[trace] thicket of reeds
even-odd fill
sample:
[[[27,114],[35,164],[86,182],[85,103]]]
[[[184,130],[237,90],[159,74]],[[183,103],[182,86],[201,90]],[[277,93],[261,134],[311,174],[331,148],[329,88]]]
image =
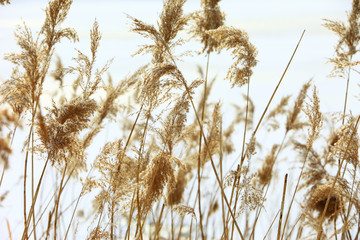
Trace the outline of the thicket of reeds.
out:
[[[63,41],[79,41],[76,31],[63,24],[72,5],[72,0],[50,0],[45,10],[45,18],[40,31],[35,33],[24,23],[15,30],[15,37],[20,50],[4,57],[13,64],[13,72],[10,78],[1,83],[0,134],[0,204],[7,196],[6,178],[14,178],[6,173],[14,161],[21,162],[23,174],[21,178],[22,216],[15,216],[22,223],[16,228],[1,212],[5,206],[0,206],[0,217],[7,222],[7,227],[0,226],[1,239],[83,239],[153,239],[359,239],[360,225],[359,137],[358,132],[359,116],[347,103],[349,89],[339,95],[344,95],[344,106],[340,113],[324,114],[320,109],[319,89],[310,81],[306,81],[296,97],[285,96],[278,102],[273,101],[304,34],[300,36],[282,76],[258,119],[254,119],[254,103],[250,93],[253,70],[257,63],[257,50],[245,30],[226,25],[225,16],[218,4],[220,0],[201,0],[201,10],[188,14],[183,13],[184,0],[166,0],[156,25],[152,25],[132,16],[128,16],[132,30],[147,41],[133,53],[151,55],[151,61],[120,81],[115,80],[107,73],[112,60],[98,68],[97,55],[102,36],[101,29],[96,19],[90,29],[90,51],[85,52],[78,50],[72,66],[63,66],[61,60],[56,58],[56,47]],[[333,64],[332,76],[344,79],[345,86],[358,78],[357,71],[360,34],[360,0],[354,0],[346,22],[324,20],[324,26],[337,34],[339,40],[329,64]],[[208,74],[211,55],[230,53],[234,63],[227,69],[226,79],[235,88],[244,88],[246,93],[235,108],[235,113],[229,124],[224,124],[221,102],[210,102],[214,81],[224,81]],[[203,54],[207,60],[199,70],[199,76],[187,80],[179,66],[184,54]],[[96,139],[109,123],[116,123],[120,128],[118,138],[107,142]],[[43,107],[46,81],[55,82],[60,86],[53,97],[51,107]],[[180,53],[176,48],[187,45],[189,41],[201,41],[202,47],[198,52]],[[265,146],[258,136],[262,130],[272,137],[281,135],[282,141]],[[242,129],[241,143],[232,135]],[[72,86],[70,93],[61,89],[64,84]],[[14,141],[23,143],[23,149],[14,148]],[[96,155],[89,154],[92,149],[101,149]],[[22,158],[12,159],[16,151]],[[261,166],[252,162],[261,158]],[[10,4],[9,0],[0,4]],[[186,40],[179,36],[189,36]]]

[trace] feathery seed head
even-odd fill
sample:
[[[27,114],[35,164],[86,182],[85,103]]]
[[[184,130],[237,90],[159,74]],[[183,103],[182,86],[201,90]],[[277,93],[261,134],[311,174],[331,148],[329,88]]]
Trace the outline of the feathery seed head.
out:
[[[240,87],[248,83],[249,79],[252,74],[252,68],[256,66],[257,62],[256,58],[257,54],[257,51],[255,47],[249,40],[248,34],[244,31],[231,27],[222,26],[214,30],[210,30],[206,32],[214,39],[220,43],[217,49],[224,49],[231,50],[231,54],[235,61],[229,69],[227,75],[227,77],[232,83],[233,88],[236,85]],[[244,65],[240,68],[239,65]]]

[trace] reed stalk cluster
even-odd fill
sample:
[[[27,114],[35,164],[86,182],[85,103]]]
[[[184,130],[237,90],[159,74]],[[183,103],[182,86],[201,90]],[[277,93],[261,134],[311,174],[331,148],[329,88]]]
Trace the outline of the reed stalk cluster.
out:
[[[342,113],[326,114],[322,113],[318,89],[312,81],[306,81],[296,97],[284,96],[277,104],[273,101],[302,39],[302,35],[285,70],[259,119],[254,119],[256,103],[251,100],[256,91],[250,87],[253,73],[256,69],[258,52],[246,30],[228,25],[219,5],[220,0],[201,0],[202,9],[186,15],[183,10],[186,0],[165,0],[156,25],[149,24],[136,17],[128,16],[131,30],[147,40],[134,54],[150,55],[150,61],[132,74],[115,82],[108,72],[112,58],[103,66],[98,66],[97,57],[102,38],[101,27],[95,19],[90,31],[90,51],[76,50],[73,66],[65,66],[56,55],[56,48],[64,39],[73,42],[81,41],[74,29],[65,26],[65,20],[71,10],[72,0],[50,0],[45,10],[44,22],[39,32],[35,33],[24,23],[16,29],[15,36],[19,51],[5,56],[13,65],[12,75],[0,85],[0,164],[1,168],[0,189],[0,203],[5,202],[9,192],[5,179],[14,177],[6,174],[15,161],[21,162],[23,174],[21,179],[22,191],[22,216],[17,216],[21,223],[17,227],[4,216],[0,216],[7,224],[7,230],[0,226],[1,237],[7,236],[11,239],[79,239],[78,234],[90,239],[295,239],[359,239],[360,227],[360,210],[359,145],[358,126],[360,115],[349,110],[347,86]],[[345,79],[348,87],[351,72],[357,72],[360,35],[360,6],[358,0],[353,0],[347,23],[325,19],[325,27],[336,33],[339,38],[334,57],[329,60],[334,65],[332,76]],[[223,118],[224,105],[220,102],[212,102],[209,97],[212,93],[214,81],[222,81],[209,76],[210,56],[215,53],[224,54],[229,53],[234,61],[227,70],[226,79],[232,86],[245,93],[234,107],[233,119],[225,122]],[[199,68],[199,76],[188,80],[179,64],[185,53],[179,53],[179,46],[185,46],[191,41],[200,41],[202,49],[192,53],[206,56],[205,68]],[[49,107],[44,107],[45,82],[56,83],[60,86]],[[107,125],[114,124],[120,126],[117,139],[109,141],[101,137]],[[259,135],[262,131],[271,136],[282,136],[282,141],[265,144]],[[23,142],[23,149],[14,148],[13,139]],[[64,92],[63,85],[71,86],[71,92]],[[15,152],[21,155],[22,159],[12,157]],[[4,5],[11,1],[0,1]],[[93,149],[99,149],[95,155]]]

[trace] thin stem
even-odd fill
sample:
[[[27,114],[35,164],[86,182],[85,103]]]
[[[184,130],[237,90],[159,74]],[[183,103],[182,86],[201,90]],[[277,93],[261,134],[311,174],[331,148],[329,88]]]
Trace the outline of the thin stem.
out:
[[[37,185],[37,186],[34,197],[32,203],[31,207],[30,208],[29,215],[32,215],[32,213],[34,210],[35,205],[38,195],[40,188],[45,172],[46,169],[49,161],[49,157],[48,157],[43,168],[39,181]],[[23,230],[22,240],[28,239],[27,238],[27,230],[30,222],[30,218],[27,218],[25,225],[24,232]]]
[[[250,79],[248,79],[247,89],[246,102],[245,120],[244,129],[243,140],[241,157],[240,168],[241,169],[244,162],[244,155],[246,136],[248,120],[249,101],[250,82]],[[239,195],[239,191],[236,191],[235,201],[234,210],[233,210],[235,213],[236,209]],[[233,239],[234,222],[233,221],[231,235],[231,239]],[[233,191],[236,189],[234,188],[231,190]]]
[[[269,101],[255,129],[253,135],[255,135],[262,121],[263,120],[266,113],[275,95],[287,71],[298,48],[303,37],[305,33],[305,30],[304,30],[300,38],[294,51],[280,79]]]
[[[290,236],[291,236],[293,231],[294,231],[295,227],[303,217],[303,215],[300,215],[300,216],[293,226],[291,230],[287,236],[288,239]],[[301,231],[302,226],[300,226],[298,232],[298,234],[302,232]],[[299,239],[299,237],[295,238],[298,239]]]
[[[133,196],[131,201],[130,210],[128,221],[128,225],[126,233],[124,239],[127,240],[125,239],[130,239],[130,228],[132,215],[134,211],[135,207],[135,203],[134,203],[135,201],[136,189],[134,189]]]
[[[263,239],[264,240],[265,240],[271,229],[276,219],[280,212],[280,209],[275,216],[269,228],[268,229],[268,230]],[[251,239],[251,238],[252,237],[248,238]]]
[[[85,183],[82,187],[82,188],[78,197],[77,198],[75,206],[73,211],[72,214],[71,218],[68,225],[64,239],[65,240],[66,240],[71,226],[73,220],[81,197],[85,188]],[[88,175],[87,173],[87,178],[88,178],[93,168],[92,166],[91,169],[90,168]]]
[[[114,224],[115,226],[114,221],[114,213],[115,203],[113,199],[111,199],[111,219],[110,234],[110,239],[113,240],[114,240]]]
[[[138,221],[137,223],[136,236],[139,230],[140,231],[140,235],[142,239],[142,226],[141,219],[143,212],[144,208],[141,209],[141,206],[139,197],[140,193],[139,194],[139,189],[140,173],[140,160],[141,154],[145,144],[145,139],[149,121],[150,119],[150,117],[151,105],[147,113],[146,123],[145,124],[141,140],[141,144],[139,150],[139,156],[137,166],[137,175],[136,179],[137,187],[137,191],[136,198],[138,210]],[[152,180],[153,183],[155,177],[155,175]]]
[[[54,225],[54,240],[56,240],[57,227],[58,217],[58,211],[60,203],[60,197],[63,190],[63,185],[68,165],[66,161],[65,166],[62,175],[60,183],[59,190],[57,198],[55,202],[55,208]]]
[[[5,166],[3,166],[2,175],[1,173],[0,182],[0,188],[3,180],[3,179],[5,171]]]
[[[155,230],[154,239],[158,239],[160,237],[158,236],[161,229],[162,223],[161,225],[161,221],[163,214],[165,206],[165,204],[163,204],[161,209],[159,218],[157,222]]]
[[[220,174],[221,184],[223,187],[223,147],[222,126],[222,121],[221,119],[220,128],[220,163]],[[225,207],[224,200],[223,198],[221,199],[222,215],[223,229],[223,233],[225,233],[225,239],[227,239],[226,223],[225,214]]]
[[[34,198],[34,134],[32,131],[31,146],[32,144],[31,151],[31,188],[32,198]],[[35,216],[35,212],[34,210],[32,216],[33,222],[33,226],[34,240],[36,240],[36,227]]]
[[[275,161],[277,160],[280,153],[283,148],[288,131],[286,131],[284,135],[281,143],[279,147],[275,156],[274,162]],[[259,208],[259,210],[254,222],[253,228],[250,237],[251,239],[251,237],[254,233],[257,222],[262,211],[262,208]],[[270,182],[269,182],[266,190],[264,195],[264,199],[266,198],[270,184]]]
[[[248,79],[247,89],[246,102],[245,120],[244,129],[243,139],[242,148],[241,158],[240,167],[241,168],[243,164],[245,157],[244,158],[245,150],[246,133],[247,131],[248,117],[249,99],[250,83],[250,79]]]
[[[350,76],[351,70],[351,66],[349,66],[348,69],[348,74],[346,88],[344,103],[343,113],[342,124],[344,124],[346,112],[347,106],[348,95],[349,87]],[[351,58],[350,61],[351,63]]]
[[[197,190],[198,198],[199,218],[199,222],[201,234],[202,239],[206,239],[205,238],[202,221],[203,220],[201,204],[201,159],[202,141],[202,137],[200,134],[199,138],[198,159],[198,166],[197,170],[198,178],[198,192]],[[206,69],[204,86],[204,90],[202,104],[201,120],[203,123],[204,119],[206,102],[207,92],[207,86],[208,70],[210,53],[208,53],[207,56],[207,62]]]
[[[293,194],[292,197],[290,204],[285,221],[283,229],[283,231],[281,239],[282,240],[284,237],[286,225],[287,225],[290,214],[291,209],[295,198],[296,193],[297,193],[301,178],[302,178],[303,172],[304,171],[308,156],[310,152],[310,148],[308,148],[306,152],[304,161],[302,166],[301,171],[299,175],[295,189]]]
[[[285,196],[287,184],[288,173],[287,175],[286,173],[284,181],[283,193],[281,207],[280,211],[279,224],[278,229],[277,240],[279,240],[281,235],[281,228],[283,213],[285,198]]]

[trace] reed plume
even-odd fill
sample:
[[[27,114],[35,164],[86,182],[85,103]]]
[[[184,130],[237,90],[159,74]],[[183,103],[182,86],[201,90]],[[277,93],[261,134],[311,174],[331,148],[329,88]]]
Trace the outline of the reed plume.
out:
[[[202,52],[206,52],[208,53],[212,52],[217,49],[220,42],[210,36],[206,31],[211,30],[221,27],[224,23],[225,18],[225,14],[221,12],[218,4],[221,0],[202,0],[201,3],[202,11],[198,11],[194,13],[192,17],[194,21],[194,26],[192,30],[195,37],[200,37],[201,42],[204,46]]]
[[[249,79],[253,72],[252,68],[256,66],[257,62],[256,58],[257,54],[257,51],[255,47],[249,40],[248,34],[244,31],[231,27],[222,26],[214,30],[209,30],[208,33],[212,38],[219,42],[221,42],[217,48],[218,49],[224,49],[231,50],[231,54],[235,62],[231,66],[228,71],[227,75],[227,79],[231,81],[233,88],[236,84],[239,88],[240,87],[248,83]],[[239,65],[244,66],[240,68]]]

